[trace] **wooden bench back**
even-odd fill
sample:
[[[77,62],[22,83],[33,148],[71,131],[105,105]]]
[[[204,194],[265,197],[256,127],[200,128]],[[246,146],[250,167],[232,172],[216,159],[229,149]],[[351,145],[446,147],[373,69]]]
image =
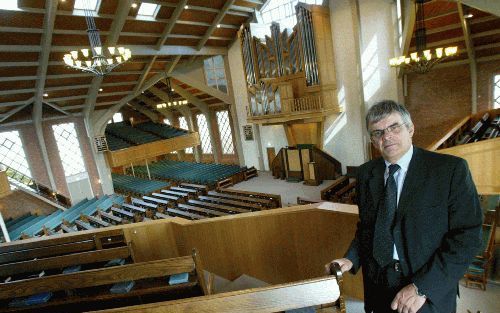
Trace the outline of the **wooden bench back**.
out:
[[[162,313],[167,312],[171,313],[192,312],[217,313],[231,313],[235,312],[244,313],[252,313],[256,312],[263,313],[281,312],[287,310],[331,304],[336,302],[337,312],[345,313],[346,309],[342,289],[342,277],[340,271],[337,266],[336,274],[325,277],[283,284],[260,288],[249,289],[238,291],[172,301],[161,302],[152,304],[133,306],[116,309],[97,311],[103,313],[127,312]]]
[[[107,247],[126,246],[123,230],[119,229],[109,230],[97,233],[90,233],[77,234],[70,236],[65,236],[57,237],[46,240],[29,240],[29,241],[5,245],[1,247],[0,260],[0,264],[6,264],[31,260],[36,258],[39,259],[64,255],[102,249]]]

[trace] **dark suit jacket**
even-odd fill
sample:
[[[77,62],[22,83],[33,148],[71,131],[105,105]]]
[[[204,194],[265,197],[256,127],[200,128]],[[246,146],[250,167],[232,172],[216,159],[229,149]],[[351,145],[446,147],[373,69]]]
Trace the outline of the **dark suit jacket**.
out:
[[[481,245],[481,234],[482,214],[476,189],[472,180],[466,161],[457,157],[427,151],[414,147],[413,153],[400,197],[396,214],[393,235],[404,276],[417,285],[420,291],[428,297],[426,306],[430,307],[429,311],[444,312],[451,312],[455,311],[458,282]],[[359,167],[357,181],[357,201],[359,209],[359,221],[355,237],[345,256],[353,262],[353,274],[362,266],[365,289],[365,304],[369,309],[371,301],[375,301],[372,290],[368,287],[375,278],[378,267],[372,253],[375,224],[379,203],[384,193],[384,176],[385,166],[383,158],[379,158],[368,162]]]

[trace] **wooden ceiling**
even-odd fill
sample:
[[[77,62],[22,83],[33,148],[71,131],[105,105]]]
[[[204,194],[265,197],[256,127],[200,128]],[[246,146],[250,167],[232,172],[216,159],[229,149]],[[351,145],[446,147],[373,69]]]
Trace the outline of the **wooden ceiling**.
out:
[[[149,92],[140,92],[155,75],[192,65],[194,61],[212,55],[227,54],[227,48],[234,39],[241,24],[252,19],[254,11],[262,6],[264,0],[162,0],[100,0],[95,22],[100,33],[101,42],[105,45],[124,46],[132,50],[132,59],[118,67],[101,80],[88,73],[80,72],[65,66],[62,56],[69,51],[89,46],[86,21],[83,12],[74,11],[74,0],[18,0],[19,11],[0,10],[0,122],[8,122],[26,118],[18,115],[28,115],[37,102],[67,115],[83,112],[90,105],[94,110],[110,108],[124,99],[143,104],[146,97],[158,103],[163,101]],[[223,104],[225,99],[217,99],[182,82],[175,82],[208,104]],[[141,3],[150,3],[160,5],[155,17],[138,17],[137,13]],[[159,81],[156,86],[165,86]]]
[[[74,0],[18,0],[19,11],[0,10],[0,124],[33,117],[37,107],[49,108],[56,114],[71,115],[109,108],[119,103],[125,104],[144,105],[154,108],[157,103],[165,102],[164,98],[158,96],[158,90],[165,91],[165,83],[159,75],[192,66],[194,59],[199,60],[208,56],[227,53],[227,48],[234,39],[241,24],[253,19],[254,11],[263,5],[264,0],[101,0],[95,21],[104,45],[124,45],[132,50],[132,59],[117,68],[102,79],[66,67],[62,59],[64,54],[71,50],[88,47],[87,27],[83,13],[73,12]],[[500,59],[500,17],[464,5],[460,11],[457,1],[434,1],[425,2],[425,25],[427,29],[427,44],[430,49],[441,46],[459,45],[459,55],[448,60],[448,62],[462,63]],[[173,75],[172,83],[180,90],[175,97],[185,98],[187,92],[206,105],[215,106],[230,102],[229,97],[216,92],[208,92],[185,77]],[[155,18],[137,18],[138,6],[134,8],[134,4],[152,3],[160,6]],[[407,51],[414,51],[414,35],[407,45]],[[466,28],[462,26],[463,16],[470,13],[474,16],[466,19]]]
[[[434,49],[439,47],[458,46],[458,55],[448,59],[444,63],[449,63],[448,65],[464,64],[472,61],[477,62],[481,62],[500,59],[500,17],[459,3],[455,1],[438,1],[435,0],[424,3],[424,14],[425,18],[424,22],[427,36],[427,48]],[[409,52],[415,51],[415,35],[416,27],[413,27],[413,33],[409,47]]]

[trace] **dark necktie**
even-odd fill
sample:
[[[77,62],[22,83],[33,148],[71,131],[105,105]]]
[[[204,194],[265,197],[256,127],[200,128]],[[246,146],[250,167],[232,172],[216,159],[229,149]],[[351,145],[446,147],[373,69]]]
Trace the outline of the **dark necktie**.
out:
[[[391,164],[389,167],[389,175],[386,182],[385,188],[384,199],[382,205],[380,205],[375,226],[373,251],[373,255],[375,259],[381,267],[387,266],[393,259],[394,242],[391,230],[397,206],[397,185],[394,176],[395,172],[400,169],[400,166],[396,164]]]

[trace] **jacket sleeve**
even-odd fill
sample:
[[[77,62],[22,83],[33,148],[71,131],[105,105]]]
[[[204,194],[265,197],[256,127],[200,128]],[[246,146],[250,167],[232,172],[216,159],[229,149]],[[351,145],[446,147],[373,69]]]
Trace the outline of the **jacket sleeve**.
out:
[[[480,206],[478,195],[465,159],[460,159],[455,164],[451,177],[448,199],[448,230],[443,238],[440,246],[428,262],[416,272],[413,281],[420,291],[427,296],[430,301],[440,301],[456,285],[465,272],[472,259],[477,253],[481,245],[482,212]]]
[[[358,220],[355,236],[350,245],[347,251],[344,256],[346,258],[350,260],[353,264],[353,266],[350,271],[353,275],[357,272],[361,266],[360,257],[360,234],[361,222]],[[356,183],[357,181],[356,188],[356,202],[358,205],[358,218],[361,213],[360,205],[362,200],[361,193],[366,191],[361,186],[362,179],[360,173],[358,173]]]

